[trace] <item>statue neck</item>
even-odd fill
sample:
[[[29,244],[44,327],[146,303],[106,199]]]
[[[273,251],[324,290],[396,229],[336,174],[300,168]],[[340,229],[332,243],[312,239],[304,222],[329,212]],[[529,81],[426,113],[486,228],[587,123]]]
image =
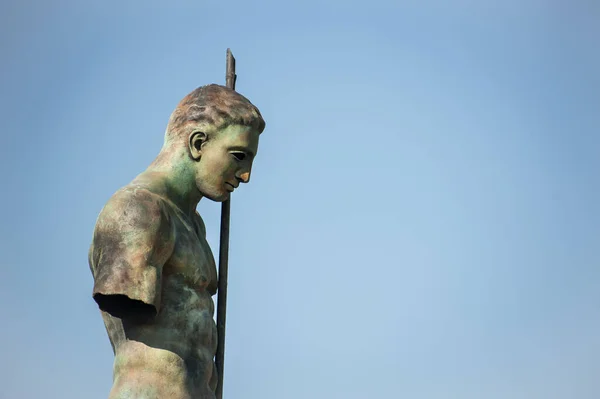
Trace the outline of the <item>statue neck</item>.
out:
[[[159,192],[178,207],[187,215],[191,217],[195,214],[197,206],[202,197],[196,185],[195,170],[193,162],[184,151],[175,151],[174,149],[164,148],[161,152],[141,176],[160,186]]]

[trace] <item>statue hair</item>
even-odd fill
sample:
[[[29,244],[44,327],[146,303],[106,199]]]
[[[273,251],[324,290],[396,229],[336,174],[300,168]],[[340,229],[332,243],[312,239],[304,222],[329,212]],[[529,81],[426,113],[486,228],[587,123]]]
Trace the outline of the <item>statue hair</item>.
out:
[[[265,127],[265,122],[257,107],[246,98],[232,89],[220,85],[210,84],[196,89],[183,98],[171,115],[165,136],[165,143],[184,138],[187,134],[184,128],[191,123],[206,122],[220,130],[230,125],[240,125],[254,128],[259,134],[263,132]]]

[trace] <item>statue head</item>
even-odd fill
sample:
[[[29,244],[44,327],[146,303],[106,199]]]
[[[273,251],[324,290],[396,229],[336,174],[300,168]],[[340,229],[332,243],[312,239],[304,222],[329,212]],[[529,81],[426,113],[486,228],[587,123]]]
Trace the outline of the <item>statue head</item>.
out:
[[[197,88],[181,100],[171,116],[166,130],[164,147],[161,152],[184,157],[182,167],[192,167],[196,186],[201,195],[215,201],[224,201],[239,184],[249,182],[253,160],[257,153],[259,137],[265,127],[265,123],[258,109],[245,97],[233,90],[223,86],[213,84]]]

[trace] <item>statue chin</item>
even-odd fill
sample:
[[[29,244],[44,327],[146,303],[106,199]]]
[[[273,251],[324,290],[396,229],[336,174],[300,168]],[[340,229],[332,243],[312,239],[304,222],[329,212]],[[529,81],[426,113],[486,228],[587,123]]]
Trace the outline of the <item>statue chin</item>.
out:
[[[198,191],[202,198],[205,198],[215,202],[223,202],[229,199],[230,192],[224,187],[222,188],[217,184],[206,182],[200,181],[196,181],[196,187]]]
[[[229,195],[230,193],[226,191],[222,192],[217,192],[219,193],[212,192],[208,193],[204,192],[201,193],[203,197],[215,202],[223,202],[229,199]]]

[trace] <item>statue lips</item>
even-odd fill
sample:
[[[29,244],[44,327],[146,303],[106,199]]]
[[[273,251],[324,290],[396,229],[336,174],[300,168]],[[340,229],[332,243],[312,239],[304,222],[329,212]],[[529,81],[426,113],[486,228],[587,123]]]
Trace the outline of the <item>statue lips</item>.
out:
[[[233,192],[234,191],[236,187],[233,184],[229,183],[225,183],[226,187],[229,192]]]

